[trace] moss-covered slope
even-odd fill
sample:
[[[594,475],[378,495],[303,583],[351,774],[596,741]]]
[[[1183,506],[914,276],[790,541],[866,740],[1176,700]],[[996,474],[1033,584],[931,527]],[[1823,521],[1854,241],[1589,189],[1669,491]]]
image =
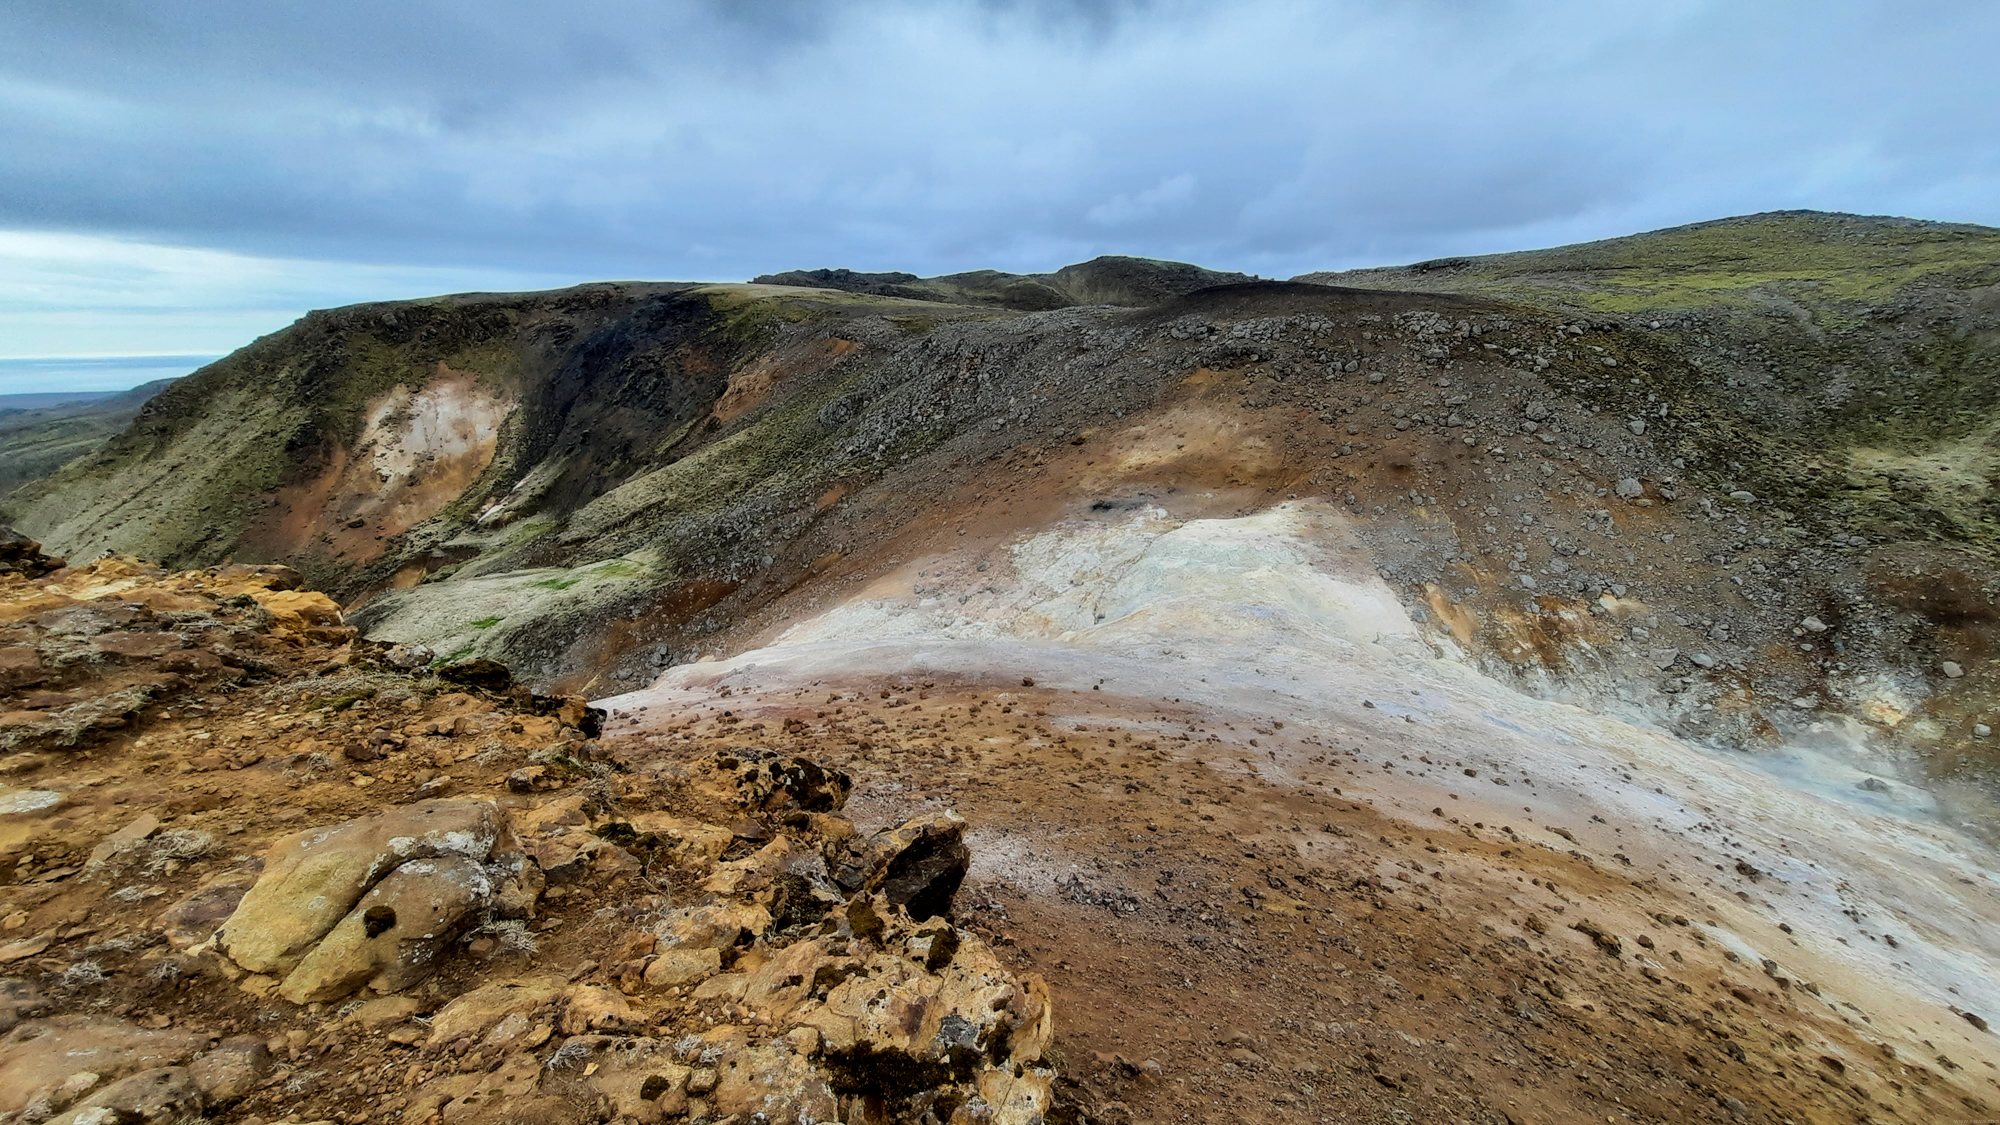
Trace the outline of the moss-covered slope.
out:
[[[1676,419],[1679,446],[1707,482],[1780,500],[1805,515],[1872,536],[1952,542],[1994,558],[2000,551],[2000,503],[1993,450],[2000,423],[2000,230],[1980,226],[1809,212],[1780,212],[1735,218],[1555,249],[1430,261],[1409,266],[1307,275],[1299,280],[1334,285],[1473,295],[1531,306],[1585,325],[1618,326],[1635,339],[1623,367],[1597,374],[1598,382],[1630,386],[1622,395],[1630,409]]]

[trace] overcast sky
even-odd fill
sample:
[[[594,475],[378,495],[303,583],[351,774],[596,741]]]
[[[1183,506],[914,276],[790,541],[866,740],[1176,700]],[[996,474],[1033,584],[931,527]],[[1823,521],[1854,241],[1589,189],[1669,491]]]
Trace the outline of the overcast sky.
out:
[[[1565,243],[1752,211],[1805,207],[2000,224],[2000,3],[1701,0],[1004,1],[348,0],[307,4],[244,0],[11,0],[0,8],[0,356],[222,353],[317,306],[476,288],[532,288],[600,278],[737,279],[784,268],[1041,271],[1106,252],[1171,258],[1266,275]]]

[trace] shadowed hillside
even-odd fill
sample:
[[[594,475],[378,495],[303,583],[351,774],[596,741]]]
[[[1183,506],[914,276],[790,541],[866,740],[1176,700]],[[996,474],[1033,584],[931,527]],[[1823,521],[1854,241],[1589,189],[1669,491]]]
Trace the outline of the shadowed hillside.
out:
[[[1552,250],[1275,281],[1117,257],[1035,275],[793,272],[742,284],[627,283],[365,305],[314,313],[165,389],[114,439],[5,501],[20,529],[79,563],[111,550],[203,569],[173,575],[121,557],[59,570],[19,539],[1,737],[93,740],[15,755],[1,914],[29,932],[0,957],[43,958],[18,1018],[93,1004],[84,956],[153,1030],[226,1019],[285,1030],[255,1089],[185,1099],[291,1113],[277,1089],[343,1121],[465,1122],[710,1120],[757,1106],[846,1121],[1410,1121],[1987,1121],[2000,1098],[2000,902],[1991,847],[2000,787],[1994,484],[2000,231],[1902,220],[1778,213]],[[450,893],[359,878],[286,952],[258,945],[294,887],[291,824],[364,838],[374,805],[492,822]],[[74,880],[126,801],[158,806],[110,852],[145,860],[226,808],[266,863],[179,878],[171,916],[221,935],[156,971],[142,925],[97,939],[77,919],[164,893],[180,867]],[[22,1113],[76,1104],[90,1086],[44,1054]],[[461,935],[384,937],[449,898]],[[358,1074],[336,1093],[313,1066]]]
[[[0,396],[0,496],[24,483],[46,477],[69,462],[100,447],[129,425],[145,402],[174,382],[163,378],[123,392],[64,395],[24,395]]]
[[[1777,213],[1552,250],[1272,283],[1140,259],[1102,259],[1041,276],[784,275],[793,285],[598,285],[548,294],[474,295],[319,312],[167,389],[109,446],[9,502],[21,526],[72,556],[114,548],[173,562],[286,561],[356,603],[375,627],[456,655],[495,655],[548,684],[610,684],[722,649],[883,566],[908,528],[957,520],[989,528],[999,506],[1024,519],[1022,487],[1052,514],[1066,504],[1184,504],[1200,488],[1250,505],[1319,496],[1360,518],[1381,572],[1438,641],[1540,692],[1656,716],[1688,734],[1743,746],[1770,744],[1834,715],[1863,725],[1843,737],[1902,746],[1968,795],[1992,789],[1989,754],[1973,733],[1988,684],[1976,654],[1992,626],[1998,234],[1980,227]],[[1017,281],[1087,304],[1025,312],[988,302]],[[1148,451],[1163,427],[1180,434],[1170,456]],[[1834,632],[1800,638],[1807,618]]]

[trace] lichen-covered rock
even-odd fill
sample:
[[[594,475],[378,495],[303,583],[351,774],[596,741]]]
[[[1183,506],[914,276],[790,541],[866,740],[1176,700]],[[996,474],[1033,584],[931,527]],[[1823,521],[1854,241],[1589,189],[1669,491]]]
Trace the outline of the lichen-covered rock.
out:
[[[607,826],[606,838],[614,840],[626,839],[626,834],[615,827],[621,823],[629,826],[631,843],[655,855],[664,854],[674,866],[700,870],[718,861],[734,840],[734,834],[729,829],[713,824],[662,813],[634,813]]]
[[[531,857],[524,852],[510,848],[503,850],[497,849],[487,857],[484,867],[493,884],[490,912],[496,919],[517,919],[532,918],[547,880]]]
[[[1052,1074],[1041,1061],[1053,1033],[1046,989],[1037,978],[1016,979],[977,938],[941,923],[916,927],[898,914],[886,926],[879,946],[868,940],[817,939],[796,945],[751,974],[743,1002],[777,1027],[813,1029],[835,1089],[897,1101],[914,1097],[930,1086],[978,1084],[982,1073],[998,1067],[1018,1075],[1041,1074],[1035,1082],[1009,1096],[1046,1108]]]
[[[772,923],[769,911],[754,903],[736,902],[710,902],[701,905],[679,908],[658,923],[655,929],[661,949],[682,948],[732,948],[748,936],[761,935]]]
[[[565,896],[600,896],[633,924],[588,951],[592,962],[572,975],[493,982],[464,993],[432,1016],[419,1059],[433,1073],[409,1091],[402,1125],[484,1120],[498,1111],[519,1119],[533,1105],[554,1121],[574,1114],[660,1125],[673,1120],[941,1121],[970,1125],[1032,1125],[1049,1110],[1054,1069],[1043,1059],[1052,1035],[1047,991],[1039,980],[1010,973],[975,935],[953,925],[947,915],[969,860],[962,819],[951,813],[918,818],[863,839],[835,813],[804,810],[802,803],[834,805],[845,795],[845,780],[794,759],[731,752],[699,761],[672,795],[676,812],[623,808],[603,794],[558,796],[513,811],[492,859],[440,858],[406,863],[365,893],[283,984],[281,994],[298,1002],[336,999],[365,983],[384,991],[412,982],[390,970],[408,942],[366,930],[369,909],[389,904],[405,925],[405,874],[418,868],[494,875],[511,856],[516,874],[546,870]],[[425,915],[419,931],[435,942],[460,919],[495,907],[470,894]]]
[[[446,945],[461,934],[493,897],[493,886],[483,865],[461,855],[407,861],[376,883],[353,908],[298,964],[279,988],[280,995],[298,1004],[342,998],[365,984],[380,992],[395,992],[414,985],[432,973]]]
[[[614,1117],[650,1121],[685,1114],[688,1109],[687,1081],[695,1069],[686,1063],[699,1052],[676,1048],[672,1041],[650,1037],[618,1037],[606,1035],[581,1035],[568,1038],[547,1065],[551,1085],[606,1099]]]
[[[689,1074],[689,1113],[703,1112],[712,1117],[737,1116],[741,1121],[762,1112],[770,1120],[839,1120],[840,1097],[828,1073],[796,1041],[782,1037],[752,1040],[748,1027],[726,1025],[703,1035],[699,1044],[684,1052],[697,1067]]]
[[[408,860],[449,856],[482,859],[491,853],[502,829],[500,814],[492,802],[433,800],[395,808],[333,826],[298,832],[279,841],[270,851],[263,874],[217,933],[218,948],[240,967],[255,973],[289,973],[351,910],[378,880]]]
[[[618,993],[597,986],[578,986],[569,991],[556,1027],[563,1035],[575,1035],[590,1031],[635,1031],[647,1025],[647,1018]]]
[[[644,983],[653,987],[670,987],[704,979],[720,970],[722,961],[722,950],[714,947],[668,949],[659,953],[647,964],[643,974]]]
[[[870,1120],[912,1120],[970,1105],[973,1113],[961,1120],[1028,1124],[1047,1112],[1054,1072],[1042,1059],[1053,1035],[1046,989],[1037,978],[1016,979],[978,939],[940,919],[917,923],[876,896],[867,936],[843,932],[778,948],[754,968],[713,977],[693,993],[693,999],[737,1005],[742,1019],[672,1041],[584,1033],[620,1017],[599,1014],[617,999],[603,990],[574,990],[562,1030],[577,1032],[549,1062],[551,1081],[605,1095],[616,1115],[654,1121],[662,1114],[778,1120]],[[690,950],[669,950],[656,964]]]

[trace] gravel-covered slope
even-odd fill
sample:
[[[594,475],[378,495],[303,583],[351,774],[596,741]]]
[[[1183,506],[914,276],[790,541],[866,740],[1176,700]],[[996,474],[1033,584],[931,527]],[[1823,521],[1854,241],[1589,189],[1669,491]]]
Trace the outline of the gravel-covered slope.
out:
[[[1043,276],[1117,287],[1120,301],[1178,292],[1161,303],[1024,310],[832,287],[603,285],[550,294],[480,295],[318,313],[171,388],[113,445],[10,502],[24,528],[72,556],[114,546],[179,562],[287,561],[338,592],[371,631],[455,656],[492,655],[541,684],[602,691],[747,644],[774,625],[895,566],[904,536],[942,525],[981,535],[1078,507],[1111,513],[1152,501],[1179,515],[1317,499],[1352,515],[1382,575],[1431,641],[1537,693],[1643,719],[1721,747],[1811,745],[1919,802],[1942,794],[1953,819],[1981,822],[1991,791],[1991,593],[1992,231],[1834,216],[1761,216],[1583,247],[1291,283],[1243,282],[1186,291],[1200,270],[1122,258]]]

